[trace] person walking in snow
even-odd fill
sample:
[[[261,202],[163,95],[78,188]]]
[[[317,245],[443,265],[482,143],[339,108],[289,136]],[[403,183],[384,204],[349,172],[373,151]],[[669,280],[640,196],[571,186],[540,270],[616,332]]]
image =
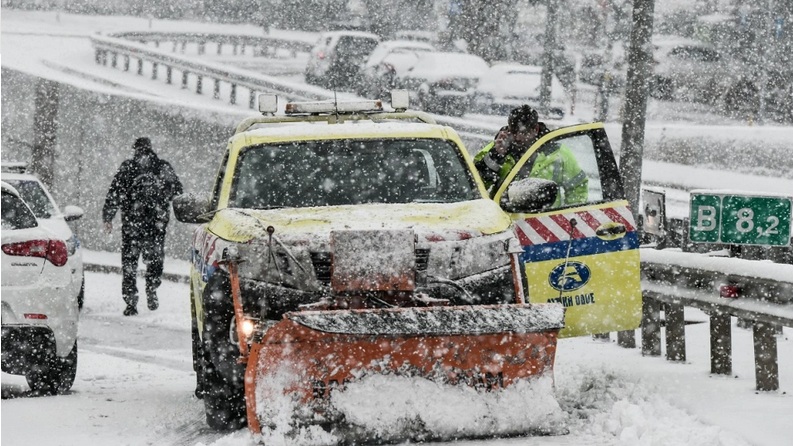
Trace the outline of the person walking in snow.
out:
[[[171,164],[159,158],[152,148],[151,140],[146,137],[138,137],[133,144],[134,157],[124,161],[115,175],[106,196],[102,212],[102,217],[106,231],[109,235],[113,229],[112,221],[118,209],[121,208],[121,225],[122,245],[121,250],[123,278],[122,283],[122,295],[127,306],[123,313],[126,317],[137,314],[138,291],[136,283],[136,274],[140,255],[146,265],[146,285],[147,307],[152,311],[158,309],[158,300],[156,291],[160,284],[163,270],[165,235],[170,213],[169,206],[174,197],[183,192],[183,187]]]

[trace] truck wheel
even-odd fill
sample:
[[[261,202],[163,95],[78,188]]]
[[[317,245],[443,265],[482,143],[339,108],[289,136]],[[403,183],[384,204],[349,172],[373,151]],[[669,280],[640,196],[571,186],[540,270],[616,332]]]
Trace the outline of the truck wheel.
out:
[[[76,374],[78,358],[78,350],[77,341],[75,341],[73,348],[67,356],[63,358],[53,355],[42,364],[34,366],[26,375],[26,380],[31,389],[35,392],[48,395],[61,394],[65,393],[70,390],[74,382]]]
[[[203,368],[203,349],[201,340],[198,329],[198,325],[195,313],[195,305],[191,301],[191,323],[192,352],[193,368],[196,374],[196,381],[195,396],[199,399],[203,399],[205,386]]]
[[[229,340],[229,328],[234,315],[229,280],[225,277],[212,284],[208,285],[204,295],[205,318],[203,331],[201,375],[204,387],[203,394],[207,423],[213,430],[234,430],[242,428],[247,424],[244,394],[244,364],[238,364],[239,348]]]

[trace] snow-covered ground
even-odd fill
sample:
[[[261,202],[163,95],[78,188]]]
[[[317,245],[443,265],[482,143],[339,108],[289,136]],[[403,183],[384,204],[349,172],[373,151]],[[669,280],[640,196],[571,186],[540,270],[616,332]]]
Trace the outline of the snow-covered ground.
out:
[[[558,425],[569,430],[569,435],[455,442],[461,445],[730,445],[789,445],[793,436],[793,425],[788,421],[793,411],[793,341],[787,328],[779,338],[780,392],[755,393],[751,331],[733,327],[733,377],[710,376],[707,322],[687,326],[687,363],[681,364],[641,356],[640,349],[622,349],[611,343],[584,338],[560,340],[555,375]],[[224,435],[209,432],[203,422],[203,404],[192,396],[194,381],[190,356],[188,285],[165,282],[160,292],[161,308],[155,312],[142,311],[138,318],[121,317],[120,275],[88,273],[86,304],[80,327],[80,362],[76,384],[70,394],[56,397],[31,397],[23,378],[2,374],[2,442],[6,444],[43,444],[66,445],[103,444],[161,444],[239,446],[254,442],[246,430]],[[126,94],[140,94],[157,101],[172,101],[243,116],[251,113],[245,106],[232,107],[220,101],[115,69],[96,66],[87,35],[95,31],[158,30],[208,30],[262,33],[255,27],[170,22],[127,17],[86,17],[63,14],[26,12],[2,9],[2,66],[33,72],[89,88],[119,90],[107,83],[103,86],[79,73],[84,73],[124,87]],[[651,163],[645,170],[645,179],[663,184],[669,178],[693,188],[718,188],[793,191],[790,180],[736,174],[663,163]],[[790,140],[792,128],[735,126],[701,127],[717,118],[703,113],[702,121],[650,122],[647,131],[702,132],[726,133],[736,138],[769,138]],[[448,407],[439,417],[449,417],[477,406],[478,400]],[[87,253],[89,263],[116,263],[118,254]],[[165,271],[186,273],[186,264],[169,259]],[[687,320],[706,321],[707,317],[697,311],[687,311]],[[613,143],[619,139],[619,128],[616,124],[608,130]],[[664,110],[650,110],[653,117],[662,119]],[[313,35],[293,34],[300,38],[313,41]],[[503,117],[482,118],[503,124]],[[580,119],[589,119],[585,108],[580,111]],[[268,444],[279,444],[279,437],[272,436]],[[379,394],[382,407],[391,402]]]
[[[555,371],[555,397],[559,407],[540,399],[548,393],[538,393],[536,405],[530,400],[519,401],[508,409],[524,415],[526,427],[548,421],[527,418],[532,414],[545,413],[554,428],[570,430],[568,435],[540,437],[461,441],[454,444],[470,446],[543,445],[789,445],[793,430],[788,418],[793,411],[793,342],[788,328],[778,339],[781,390],[777,392],[755,392],[751,331],[733,326],[733,375],[726,377],[709,375],[709,331],[707,322],[687,325],[687,361],[683,364],[642,356],[640,349],[624,349],[613,343],[584,338],[564,339],[559,342]],[[29,394],[23,377],[2,374],[2,441],[3,445],[40,444],[61,445],[114,444],[137,445],[153,444],[243,446],[255,444],[255,439],[245,430],[227,434],[210,432],[204,425],[203,404],[193,396],[194,382],[190,352],[188,285],[165,281],[160,290],[160,309],[154,312],[143,309],[137,318],[122,317],[121,278],[116,274],[87,273],[87,295],[79,333],[80,357],[76,382],[70,394],[53,397],[35,397]],[[391,412],[399,409],[398,402],[407,400],[419,407],[430,404],[441,395],[449,396],[448,390],[432,388],[397,399],[381,388],[368,396],[370,406]],[[472,419],[468,415],[484,406],[483,400],[466,394],[456,395],[456,404],[440,409],[437,419]],[[87,252],[88,263],[119,265],[118,255]],[[307,436],[288,443],[275,432],[267,437],[267,444],[306,444]],[[167,260],[166,271],[182,275],[188,270],[185,262]],[[708,318],[696,310],[687,310],[686,319],[698,323]],[[546,412],[536,410],[540,400]]]

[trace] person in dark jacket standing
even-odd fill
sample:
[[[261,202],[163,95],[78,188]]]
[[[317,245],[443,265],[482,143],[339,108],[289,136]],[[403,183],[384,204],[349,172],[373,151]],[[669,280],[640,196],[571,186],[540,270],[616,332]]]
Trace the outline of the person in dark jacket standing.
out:
[[[127,306],[123,313],[127,316],[137,315],[138,292],[136,282],[138,259],[142,254],[143,262],[147,265],[145,274],[147,303],[149,310],[155,310],[159,307],[156,291],[160,284],[163,268],[165,235],[170,213],[170,204],[173,198],[183,192],[182,185],[171,164],[159,158],[153,150],[150,138],[140,137],[133,143],[134,157],[124,161],[115,175],[105,199],[102,215],[106,233],[111,233],[113,228],[112,221],[118,209],[121,208],[122,258],[122,269],[123,273],[122,294]]]

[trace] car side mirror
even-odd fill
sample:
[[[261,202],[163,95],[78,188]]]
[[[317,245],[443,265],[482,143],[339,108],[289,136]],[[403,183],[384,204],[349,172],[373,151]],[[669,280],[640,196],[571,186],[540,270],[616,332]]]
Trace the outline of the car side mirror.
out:
[[[559,185],[553,181],[537,178],[526,178],[513,181],[505,193],[506,199],[502,199],[502,207],[509,212],[524,213],[541,211],[554,203],[559,195]]]
[[[84,214],[83,209],[77,206],[73,205],[66,205],[63,210],[63,216],[65,221],[69,222],[77,220],[81,218]]]
[[[208,214],[211,212],[209,195],[196,195],[191,193],[187,193],[175,197],[172,202],[175,216],[178,221],[185,223],[203,223],[208,222],[212,217]]]

